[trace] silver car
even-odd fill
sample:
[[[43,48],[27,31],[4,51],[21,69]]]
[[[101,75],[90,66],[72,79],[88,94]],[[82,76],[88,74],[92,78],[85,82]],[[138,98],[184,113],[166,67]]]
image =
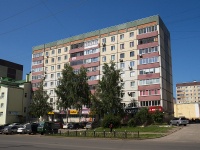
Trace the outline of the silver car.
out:
[[[170,125],[178,125],[176,126],[182,125],[186,126],[188,124],[188,120],[186,118],[182,117],[178,118],[175,118],[171,120],[170,121]]]
[[[7,126],[3,129],[2,133],[5,134],[12,134],[17,133],[18,126]]]

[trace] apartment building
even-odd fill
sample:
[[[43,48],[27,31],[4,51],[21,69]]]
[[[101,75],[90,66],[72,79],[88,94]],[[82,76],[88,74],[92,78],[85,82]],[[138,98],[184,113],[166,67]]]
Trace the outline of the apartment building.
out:
[[[29,79],[27,76],[26,80],[17,80],[17,81],[13,79],[5,77],[1,77],[0,80],[0,125],[3,124],[17,122],[22,122],[31,121],[29,120],[30,118],[28,113],[29,111],[29,106],[31,99],[31,82],[27,79]]]
[[[23,66],[19,64],[8,61],[1,59],[0,60],[0,77],[6,77],[11,78],[17,80],[22,80],[23,72]]]
[[[176,102],[177,104],[184,103],[200,103],[200,82],[194,81],[193,82],[177,83],[176,86],[177,102]]]
[[[173,113],[173,100],[172,77],[171,48],[170,43],[170,33],[159,16],[157,15],[145,18],[110,27],[75,36],[49,43],[33,47],[32,56],[32,82],[33,90],[36,90],[42,79],[45,79],[45,85],[44,89],[47,90],[50,95],[49,101],[54,105],[54,112],[60,113],[56,105],[57,98],[54,91],[58,83],[58,79],[60,76],[65,63],[69,62],[74,69],[77,73],[82,65],[89,71],[87,74],[89,78],[88,82],[93,93],[95,88],[102,76],[103,66],[104,63],[108,63],[112,60],[116,63],[117,69],[120,69],[122,90],[122,101],[124,108],[145,107],[161,106],[165,112]]]

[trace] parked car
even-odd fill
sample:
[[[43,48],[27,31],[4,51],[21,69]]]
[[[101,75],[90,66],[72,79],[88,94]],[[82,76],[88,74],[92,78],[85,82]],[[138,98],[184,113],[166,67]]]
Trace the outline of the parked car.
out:
[[[69,125],[69,129],[80,129],[81,127],[79,123],[70,123]]]
[[[37,128],[37,132],[41,134],[41,135],[46,134],[54,133],[58,133],[58,129],[62,128],[61,127],[60,123],[58,122],[50,122],[46,121],[48,122],[40,122],[38,127]]]
[[[18,133],[23,134],[27,133],[27,130],[31,128],[31,124],[29,123],[22,125],[18,127],[17,132]]]
[[[2,134],[4,127],[2,124],[0,127],[0,134]]]
[[[99,127],[99,123],[94,121],[95,122],[89,122],[87,123],[85,128],[88,129],[93,129]]]
[[[31,135],[32,134],[36,134],[37,132],[37,128],[39,124],[37,123],[31,123],[30,128],[27,128],[27,134]]]
[[[170,125],[178,125],[176,126],[182,125],[186,126],[188,124],[188,120],[184,117],[179,117],[181,118],[175,118],[171,120],[170,121]]]
[[[13,123],[11,124],[7,125],[9,126],[20,126],[22,124],[18,123]]]
[[[81,128],[83,129],[86,128],[86,124],[89,122],[81,122],[79,123]]]
[[[4,134],[13,134],[17,133],[18,126],[8,126],[4,127],[2,134],[3,133]]]
[[[72,126],[72,123],[66,123],[64,124],[63,125],[63,129],[69,129],[70,126]]]

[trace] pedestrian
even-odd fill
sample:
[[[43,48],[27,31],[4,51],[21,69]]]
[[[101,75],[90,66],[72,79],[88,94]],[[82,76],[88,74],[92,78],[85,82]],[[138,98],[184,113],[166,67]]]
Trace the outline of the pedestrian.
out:
[[[110,128],[110,132],[112,132],[113,126],[112,122],[109,127]]]

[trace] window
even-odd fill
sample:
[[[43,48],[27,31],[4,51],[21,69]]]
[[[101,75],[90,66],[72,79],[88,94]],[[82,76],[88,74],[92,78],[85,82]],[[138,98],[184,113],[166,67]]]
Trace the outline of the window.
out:
[[[55,83],[51,82],[50,85],[53,86],[54,84]]]
[[[135,72],[133,71],[130,72],[130,77],[131,77],[135,76]]]
[[[60,73],[57,73],[57,78],[59,78],[60,77]]]
[[[93,40],[89,41],[88,41],[84,43],[84,47],[89,47],[94,46],[98,44],[98,39]],[[103,42],[102,41],[102,43],[103,43]]]
[[[133,37],[134,36],[134,32],[130,32],[129,37]]]
[[[120,44],[120,49],[124,49],[124,44]]]
[[[121,78],[124,78],[125,77],[125,73],[121,73],[120,77],[121,75]]]
[[[134,42],[130,42],[130,47],[134,47]]]
[[[120,67],[121,69],[125,68],[125,64],[124,63],[120,63]]]
[[[134,55],[134,51],[131,51],[130,53],[130,57],[133,57]]]
[[[54,74],[51,74],[51,78],[54,78]]]
[[[54,62],[54,58],[52,58],[51,60],[52,64]]]
[[[55,50],[52,50],[52,54],[55,54]]]
[[[106,56],[103,56],[102,58],[102,62],[105,62],[106,60]]]
[[[120,58],[124,58],[125,56],[124,52],[123,54],[122,52],[120,55]]]
[[[106,52],[106,47],[103,47],[102,50],[102,52]]]
[[[0,117],[2,117],[3,116],[3,112],[0,112]]]
[[[140,59],[139,62],[140,66],[142,64],[146,64],[158,62],[158,56],[154,56],[156,57],[148,58]]]
[[[48,64],[48,59],[46,59],[45,62],[45,64]]]
[[[124,88],[125,87],[125,83],[123,82],[121,82],[121,87]]]
[[[158,47],[156,46],[157,47],[152,47],[141,49],[139,50],[139,54],[145,54],[149,53],[158,52]]]
[[[1,103],[0,107],[3,108],[4,107],[4,103]]]
[[[131,61],[130,63],[130,67],[133,67],[134,65],[134,61]]]
[[[50,94],[52,95],[53,94],[53,90],[50,90]]]
[[[111,59],[112,61],[115,60],[115,55],[111,55]]]
[[[130,96],[133,97],[135,97],[135,92],[130,92]]]
[[[112,36],[111,38],[111,42],[115,42],[115,36]]]
[[[135,85],[135,81],[131,81],[130,84],[131,87],[134,87]]]
[[[139,29],[139,34],[142,34],[150,32],[157,31],[157,25],[153,25],[155,26],[144,27],[146,28]]]
[[[68,60],[66,59],[68,58],[66,54],[64,57],[64,60]]]
[[[53,71],[54,70],[54,66],[51,66],[51,71]]]
[[[61,57],[56,58],[59,60],[57,61],[61,61]]]
[[[58,70],[61,69],[61,65],[57,65],[57,68]]]
[[[67,52],[68,51],[68,47],[65,47],[64,52]]]
[[[115,46],[111,46],[111,49],[112,51],[115,50]]]
[[[58,49],[58,54],[60,54],[61,53],[61,49]]]
[[[1,95],[2,98],[4,98],[4,92],[2,92]]]
[[[124,34],[121,34],[120,36],[120,40],[124,39]]]
[[[102,43],[106,43],[106,38],[103,38],[102,41]]]
[[[45,55],[48,56],[49,56],[49,53],[47,51]]]

